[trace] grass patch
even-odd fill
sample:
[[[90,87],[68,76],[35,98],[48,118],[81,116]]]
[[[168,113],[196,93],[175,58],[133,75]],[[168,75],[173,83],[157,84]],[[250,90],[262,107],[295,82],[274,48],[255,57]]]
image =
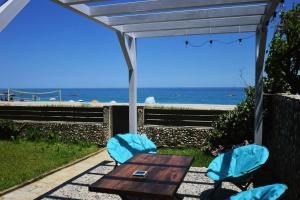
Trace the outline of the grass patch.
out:
[[[85,156],[98,150],[98,146],[94,145],[67,144],[59,143],[34,142],[18,140],[14,141],[0,141],[0,191],[4,190],[8,188],[38,176],[46,172],[61,166],[77,159]]]
[[[166,148],[161,148],[163,149],[159,149],[158,152],[160,154],[165,154],[184,155],[189,155],[194,157],[194,161],[192,165],[192,166],[197,167],[207,167],[214,157],[206,153],[205,153],[198,149],[192,148],[187,149],[187,148],[182,149]]]

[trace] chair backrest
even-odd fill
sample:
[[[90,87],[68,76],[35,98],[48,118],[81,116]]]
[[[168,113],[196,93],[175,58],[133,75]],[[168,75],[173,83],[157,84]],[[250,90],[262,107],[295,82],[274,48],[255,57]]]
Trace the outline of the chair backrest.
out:
[[[152,141],[148,139],[146,135],[142,134],[132,133],[127,133],[125,134],[118,134],[108,140],[107,146],[107,150],[110,156],[117,162],[121,164],[125,162],[129,159],[135,155],[139,153],[156,153],[156,146]]]
[[[264,200],[275,200],[279,198],[287,189],[288,187],[284,184],[275,184],[271,185],[255,188],[247,191],[241,192],[237,194],[230,197],[229,200],[251,200],[255,199]]]
[[[207,171],[207,176],[211,178],[212,180],[217,181],[221,181],[227,179],[240,177],[249,173],[257,169],[267,161],[269,154],[268,150],[265,147],[253,144],[237,148],[225,153],[221,154],[214,159],[210,164]]]

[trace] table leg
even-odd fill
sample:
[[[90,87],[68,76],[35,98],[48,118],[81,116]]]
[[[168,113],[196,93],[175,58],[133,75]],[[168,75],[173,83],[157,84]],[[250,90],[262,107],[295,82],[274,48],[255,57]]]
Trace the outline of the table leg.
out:
[[[182,197],[178,194],[177,193],[175,194],[173,199],[176,200],[182,200],[184,198]]]
[[[158,200],[154,198],[139,197],[133,196],[128,196],[120,195],[121,199],[124,200]],[[184,199],[180,196],[181,195],[175,194],[173,198],[169,199],[172,200],[180,200]]]

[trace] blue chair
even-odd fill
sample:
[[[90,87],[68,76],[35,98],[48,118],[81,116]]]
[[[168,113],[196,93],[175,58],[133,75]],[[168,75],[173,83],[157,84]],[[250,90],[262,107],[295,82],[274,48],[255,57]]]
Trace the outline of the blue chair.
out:
[[[250,184],[252,177],[252,173],[264,164],[267,160],[269,156],[269,152],[265,147],[253,144],[251,144],[234,149],[220,155],[215,158],[210,164],[207,171],[207,176],[211,179],[215,181],[215,189],[212,193],[212,196],[216,190],[220,187],[223,181],[231,182],[238,186],[242,190],[246,190]]]
[[[156,146],[152,141],[148,139],[146,135],[142,134],[132,133],[128,133],[124,134],[118,134],[108,140],[107,146],[107,150],[109,154],[116,163],[116,167],[118,164],[122,164],[131,158],[135,155],[139,153],[156,153]]]
[[[230,197],[229,200],[253,200],[257,199],[262,200],[275,200],[279,198],[287,189],[288,187],[284,184],[275,184],[271,185],[255,188],[247,191],[241,192],[237,194]]]

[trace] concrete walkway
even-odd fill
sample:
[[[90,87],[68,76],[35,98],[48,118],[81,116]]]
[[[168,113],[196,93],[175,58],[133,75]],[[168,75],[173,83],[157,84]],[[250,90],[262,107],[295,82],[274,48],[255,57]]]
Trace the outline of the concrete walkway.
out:
[[[63,200],[67,199],[74,200],[121,200],[120,196],[110,194],[90,192],[88,190],[88,186],[98,180],[104,175],[114,169],[114,163],[105,150],[96,155],[48,176],[28,185],[0,197],[0,200],[30,200],[34,199],[39,200],[49,200],[58,199]],[[188,172],[183,182],[177,192],[177,194],[185,200],[206,200],[208,195],[212,192],[214,185],[213,181],[205,176],[207,169],[203,167],[191,167]],[[224,183],[215,195],[215,199],[224,199],[240,191],[237,187],[229,183]]]
[[[37,181],[16,190],[6,194],[0,197],[0,200],[31,200],[36,198],[40,196],[54,188],[60,185],[78,175],[93,167],[106,160],[111,160],[111,159],[105,150],[87,159],[68,167],[61,170],[55,173],[45,177]]]

